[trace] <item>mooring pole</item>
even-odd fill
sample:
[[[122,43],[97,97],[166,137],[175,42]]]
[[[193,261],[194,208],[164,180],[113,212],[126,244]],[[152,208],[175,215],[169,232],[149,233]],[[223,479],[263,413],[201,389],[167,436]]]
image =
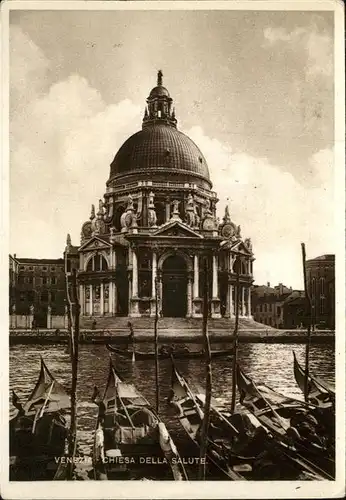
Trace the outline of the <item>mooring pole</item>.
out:
[[[156,395],[156,410],[159,414],[159,400],[160,396],[159,387],[159,371],[158,348],[158,321],[159,317],[158,310],[158,280],[155,276],[155,307],[154,330],[155,352],[155,373]]]
[[[306,346],[305,353],[305,366],[304,389],[304,397],[306,402],[308,401],[309,389],[309,358],[311,335],[311,328],[313,324],[313,310],[311,298],[309,291],[307,279],[306,264],[306,257],[305,244],[301,242],[302,254],[303,267],[304,279],[304,287],[307,306],[308,313],[307,336]]]
[[[235,411],[236,400],[237,382],[237,362],[238,344],[239,316],[239,312],[240,282],[240,263],[236,262],[237,267],[236,272],[235,302],[235,322],[233,336],[233,346],[232,370],[232,387],[231,410],[232,415]]]
[[[72,458],[75,456],[76,448],[77,417],[77,391],[78,369],[79,339],[80,304],[79,302],[77,290],[77,279],[76,270],[73,268],[72,275],[71,286],[74,308],[74,324],[71,330],[72,332],[71,345],[72,349],[71,356],[72,373],[71,396],[71,419],[70,428],[69,451],[69,457]],[[73,459],[68,468],[68,479],[72,479],[73,475]]]
[[[70,295],[69,282],[68,278],[69,274],[67,270],[67,252],[65,252],[65,288],[66,300],[67,320],[68,340],[68,344],[70,357],[72,363],[73,351],[73,320],[72,303]]]
[[[206,460],[208,437],[210,418],[210,413],[212,389],[212,379],[211,356],[211,352],[208,331],[209,299],[209,274],[208,257],[205,255],[203,266],[204,273],[203,294],[203,337],[205,357],[206,380],[205,384],[206,384],[204,412],[200,436],[200,461],[198,475],[200,480],[205,480],[206,470]]]

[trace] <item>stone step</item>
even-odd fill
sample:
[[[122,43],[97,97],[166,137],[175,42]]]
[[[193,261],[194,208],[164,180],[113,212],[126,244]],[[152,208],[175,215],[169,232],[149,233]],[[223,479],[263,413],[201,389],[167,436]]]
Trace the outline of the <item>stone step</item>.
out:
[[[129,328],[128,323],[130,322],[135,330],[154,329],[154,318],[143,317],[139,318],[117,317],[88,317],[82,316],[80,327],[84,329],[92,328],[94,321],[96,321],[95,329],[122,329],[128,332]],[[161,331],[163,329],[178,330],[202,329],[202,319],[198,318],[166,318],[159,318],[159,327]],[[232,331],[234,327],[235,320],[226,318],[214,319],[208,320],[208,328],[213,329]],[[239,330],[275,330],[265,324],[258,323],[251,319],[247,318],[239,318]]]

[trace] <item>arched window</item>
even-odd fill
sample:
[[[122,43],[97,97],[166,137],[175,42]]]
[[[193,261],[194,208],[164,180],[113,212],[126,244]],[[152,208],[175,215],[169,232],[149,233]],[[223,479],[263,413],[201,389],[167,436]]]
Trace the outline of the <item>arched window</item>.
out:
[[[86,271],[87,270],[89,272],[94,271],[98,272],[99,271],[103,271],[108,269],[108,265],[106,260],[104,256],[101,254],[96,254],[98,255],[94,255],[88,262]]]

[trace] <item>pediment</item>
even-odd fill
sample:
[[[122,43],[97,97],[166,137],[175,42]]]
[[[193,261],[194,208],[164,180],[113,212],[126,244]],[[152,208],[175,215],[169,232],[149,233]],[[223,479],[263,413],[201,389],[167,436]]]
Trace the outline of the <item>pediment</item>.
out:
[[[233,241],[229,240],[221,243],[221,248],[223,249],[227,249],[240,253],[251,256],[254,254],[242,240]]]
[[[200,234],[185,224],[179,221],[173,221],[165,224],[159,227],[156,231],[152,233],[152,236],[178,237],[203,238]]]
[[[84,252],[86,251],[103,249],[107,248],[107,249],[112,247],[112,245],[107,241],[102,238],[101,238],[94,236],[89,240],[84,243],[79,249],[80,252]]]

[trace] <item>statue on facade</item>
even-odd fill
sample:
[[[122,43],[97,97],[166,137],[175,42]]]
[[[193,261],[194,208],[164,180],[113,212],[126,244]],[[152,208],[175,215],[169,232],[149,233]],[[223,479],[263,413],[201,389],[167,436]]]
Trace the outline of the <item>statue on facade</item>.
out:
[[[34,306],[32,303],[29,308],[30,314],[30,315],[34,315]]]
[[[206,199],[205,202],[205,215],[211,215],[212,211],[211,213],[211,201],[208,199]]]
[[[197,210],[197,206],[195,203],[194,208],[194,223],[195,227],[199,228],[200,222],[200,217]]]
[[[47,308],[47,314],[50,315],[51,315],[52,309],[50,305],[48,305]]]
[[[172,220],[177,220],[181,221],[179,210],[179,207],[180,201],[176,200],[173,200],[172,204],[173,208],[171,219]]]
[[[193,227],[195,224],[195,205],[193,195],[190,193],[188,196],[186,206],[186,222],[189,226]]]
[[[108,203],[106,197],[103,205],[105,210],[105,212],[103,217],[105,221],[105,222],[110,223],[113,217],[114,205],[114,201],[113,196],[110,196],[108,199]]]
[[[236,228],[235,236],[240,239],[241,237],[241,227],[239,224]]]
[[[156,227],[157,221],[157,217],[155,209],[154,200],[154,193],[152,192],[149,193],[148,204],[148,226],[151,227]]]
[[[116,231],[114,226],[111,226],[110,229],[110,241],[113,242],[114,242],[115,238],[115,233]]]
[[[129,193],[127,200],[127,207],[125,211],[122,215],[120,219],[121,226],[121,230],[122,232],[126,232],[137,222],[133,219],[137,219],[134,213],[135,211],[133,201],[133,197]]]

